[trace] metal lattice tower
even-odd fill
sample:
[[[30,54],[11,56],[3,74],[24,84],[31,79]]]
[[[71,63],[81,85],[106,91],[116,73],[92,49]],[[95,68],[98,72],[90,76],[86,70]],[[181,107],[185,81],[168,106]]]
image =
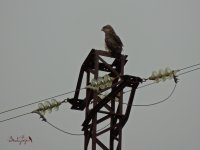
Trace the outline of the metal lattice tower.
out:
[[[83,126],[82,130],[84,131],[84,150],[90,150],[88,149],[96,150],[97,146],[104,150],[122,150],[122,130],[128,119],[131,110],[136,88],[142,80],[141,78],[128,75],[124,75],[124,67],[127,61],[127,55],[121,55],[115,59],[111,53],[105,51],[97,50],[92,49],[87,57],[81,67],[79,76],[74,97],[67,101],[72,104],[71,109],[80,110],[85,110],[85,119],[82,125]],[[80,99],[80,90],[84,75],[84,72],[86,75],[86,85],[90,85],[91,79],[98,79],[101,73],[108,74],[115,79],[112,84],[109,94],[102,98],[98,95],[109,89],[109,88],[97,91],[89,89],[86,89],[86,93],[84,98]],[[123,110],[123,89],[126,87],[131,88],[128,104],[125,110]],[[99,126],[106,122],[110,123],[105,129],[99,130]],[[105,144],[105,138],[103,141],[100,136],[109,136],[109,144]],[[110,64],[103,59],[105,58],[110,58],[110,60],[113,60]],[[91,148],[89,148],[89,143],[91,143]]]

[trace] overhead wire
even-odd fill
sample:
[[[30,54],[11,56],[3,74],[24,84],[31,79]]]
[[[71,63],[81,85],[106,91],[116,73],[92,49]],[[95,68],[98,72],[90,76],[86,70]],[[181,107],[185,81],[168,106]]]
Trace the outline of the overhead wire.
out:
[[[40,103],[40,102],[55,98],[66,95],[72,93],[76,92],[77,90],[72,90],[74,91],[71,91],[61,94],[51,97],[47,98],[34,102],[27,104],[17,107],[10,109],[0,112],[0,114],[6,113],[11,111],[19,109],[25,107],[35,104]],[[188,69],[193,67],[198,66],[200,65],[200,63],[199,63],[197,64],[196,64],[185,67],[178,69],[178,71],[180,71]],[[180,73],[176,76],[179,76],[193,71],[198,70],[200,69],[200,68],[195,68],[195,69],[181,73]],[[158,82],[154,82],[141,86],[140,85],[137,89],[149,86],[157,83]],[[85,87],[84,88],[78,89],[79,90],[87,89]],[[130,92],[131,90],[127,91],[123,92],[125,93]]]
[[[51,126],[57,130],[66,134],[72,135],[75,136],[82,136],[85,134],[78,133],[74,133],[67,131],[64,130],[58,127],[46,120],[46,117],[45,120],[42,120],[47,123]],[[101,131],[110,125],[110,123],[97,130],[99,133]]]
[[[1,112],[0,113],[1,114],[11,111],[15,110],[28,106],[41,102],[51,99],[66,95],[72,93],[73,93],[77,90],[73,91],[72,91],[61,94],[55,96],[40,100],[36,102],[31,103],[17,107]],[[68,134],[74,136],[82,136],[85,134],[78,133],[74,133],[66,131],[56,126],[48,121],[47,120],[45,117],[40,115],[43,120],[44,121],[51,126],[57,130],[66,134]],[[131,106],[151,106],[159,104],[164,102],[168,100],[173,94],[176,88],[177,84],[176,80],[175,83],[175,84],[173,89],[169,95],[169,96],[164,99],[154,103],[148,104],[134,104]],[[26,115],[31,114],[34,112],[30,112],[26,113],[9,118],[2,120],[0,120],[0,124],[1,123],[14,119],[25,116]],[[176,76],[180,76],[186,74],[200,69],[200,68],[196,68],[194,69],[177,74]],[[154,82],[144,85],[138,87],[137,89],[143,88],[149,86],[150,86],[157,83],[158,82]],[[184,70],[200,65],[200,64],[196,64],[178,70],[178,72]],[[103,127],[96,131],[101,131],[105,129],[106,127],[110,125],[110,123]],[[130,90],[128,91],[122,92],[125,93],[130,92]],[[82,88],[78,90],[81,90],[86,88]],[[125,104],[127,105],[127,103],[122,103]]]
[[[194,68],[196,69],[191,69],[193,70],[186,71],[182,73],[177,74],[177,76],[179,76],[192,72],[200,69],[200,68]]]
[[[197,66],[199,66],[200,64],[200,63],[196,63],[198,64],[191,65],[186,67],[184,67],[180,69],[177,70],[180,71],[191,68]]]
[[[200,63],[199,63],[192,65],[178,69],[177,68],[177,72],[178,72],[191,68],[198,66],[200,66]],[[177,76],[180,76],[186,74],[200,69],[200,68],[196,68],[188,71],[186,71],[182,73],[177,73],[176,77]],[[140,89],[141,88],[150,86],[154,84],[155,84],[159,83],[155,81],[151,83],[150,83],[137,87],[137,89]],[[132,90],[128,90],[122,93],[124,93],[124,94],[129,92]]]
[[[0,114],[4,114],[4,113],[19,109],[25,107],[35,104],[40,103],[40,102],[55,98],[66,95],[72,93],[76,92],[77,90],[73,90],[75,91],[71,91],[61,94],[51,97],[44,99],[34,102],[24,105],[10,109],[0,112]],[[174,91],[176,87],[176,84],[170,95],[165,99],[161,101],[155,103],[144,105],[136,105],[139,106],[150,106],[158,104],[163,102],[170,98]],[[8,119],[0,120],[0,123],[10,120],[24,116],[29,114],[33,112],[28,112],[30,113],[27,113],[20,115],[9,118]],[[193,65],[179,69],[178,68],[178,72],[184,70],[197,66],[199,66],[200,64],[200,63]],[[186,71],[182,73],[177,74],[177,76],[179,76],[195,71],[200,69],[200,68],[196,68],[188,71]],[[140,86],[136,89],[143,88],[149,86],[150,86],[157,83],[158,82],[153,82],[142,86]],[[77,89],[80,90],[87,89],[85,88],[80,88],[82,89]],[[130,92],[130,89],[129,91],[125,91],[124,93]]]
[[[150,86],[157,83],[155,80],[154,82],[147,84],[137,87],[137,89],[143,88],[149,86]],[[123,94],[130,92],[132,90],[126,90],[128,91],[124,91]]]
[[[153,83],[146,84],[138,87],[137,89],[143,88],[149,86],[150,86],[157,83],[158,82],[151,82]],[[126,93],[125,91],[124,93]]]
[[[21,117],[26,115],[35,113],[40,115],[40,117],[45,119],[43,115],[41,115],[40,111],[37,110],[42,108],[38,108],[38,109],[31,112],[26,113],[12,117],[2,120],[0,120],[0,123],[11,120],[17,118]],[[67,103],[66,99],[64,100],[60,103],[60,105],[64,103]]]
[[[31,114],[31,112],[27,112],[29,113],[26,113],[12,117],[7,119],[1,120],[0,119],[0,123],[4,122],[17,118],[30,114]]]
[[[169,95],[169,96],[164,99],[154,103],[148,104],[134,104],[131,106],[151,106],[159,104],[164,102],[170,98],[173,94],[177,86],[177,82],[175,80],[175,84],[174,87]],[[178,72],[181,71],[191,68],[196,67],[194,66],[199,66],[200,64],[200,63],[197,64],[188,66],[177,70]],[[186,74],[200,69],[200,68],[196,68],[188,71],[186,71],[182,73],[177,74],[176,76],[180,76]],[[152,83],[141,86],[140,85],[137,89],[152,85],[158,82],[152,82]],[[127,90],[129,91],[122,92],[125,93],[129,92],[132,90]],[[122,103],[125,104],[127,105],[127,103]]]
[[[0,114],[2,114],[12,111],[22,108],[35,104],[45,101],[59,97],[72,93],[76,92],[78,90],[75,90],[71,91],[61,94],[51,97],[47,98],[34,102],[27,104],[17,107],[10,109],[0,112]],[[80,88],[82,89],[78,89],[81,90],[86,89],[84,88]]]
[[[78,133],[74,133],[67,131],[64,130],[60,128],[49,122],[46,118],[47,117],[43,117],[45,116],[43,115],[38,111],[33,111],[31,112],[30,112],[23,114],[12,117],[7,119],[1,120],[0,119],[0,123],[2,123],[13,119],[21,117],[26,115],[35,113],[41,116],[39,117],[43,119],[41,120],[45,122],[48,124],[59,131],[64,133],[67,134],[75,136],[81,136],[85,134]],[[111,124],[107,124],[107,125],[103,127],[96,131],[101,131],[105,128]],[[65,101],[64,99],[63,104]]]
[[[54,125],[48,121],[46,121],[48,120],[44,121],[54,128],[66,134],[72,135],[75,136],[81,136],[85,134],[73,133],[69,132],[62,129]]]
[[[43,117],[45,116],[40,113],[37,114],[41,116],[39,117],[43,119],[41,120],[45,122],[57,130],[66,134],[72,135],[75,136],[81,136],[85,134],[80,133],[74,133],[67,131],[64,130],[56,126],[48,121],[45,117]],[[106,127],[110,125],[110,123],[101,128],[97,130],[99,132],[106,128]]]
[[[177,83],[175,83],[174,87],[169,95],[170,96],[168,96],[164,99],[153,103],[147,104],[134,104],[131,106],[151,106],[159,104],[164,102],[168,100],[173,94],[177,86]],[[123,104],[128,105],[127,103],[123,103]]]

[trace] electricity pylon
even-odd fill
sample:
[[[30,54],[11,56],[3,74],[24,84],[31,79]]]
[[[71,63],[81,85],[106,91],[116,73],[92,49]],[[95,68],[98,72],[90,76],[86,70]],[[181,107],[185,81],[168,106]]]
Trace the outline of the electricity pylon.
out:
[[[85,110],[85,119],[82,125],[83,126],[82,130],[84,131],[84,150],[88,150],[90,149],[95,150],[99,147],[104,150],[122,150],[122,130],[124,126],[128,120],[132,106],[133,101],[136,89],[141,82],[143,82],[141,78],[128,75],[124,75],[124,67],[127,61],[127,55],[121,55],[116,58],[110,53],[105,51],[97,50],[92,49],[91,51],[83,63],[81,67],[79,76],[74,97],[67,101],[72,104],[71,109],[80,110]],[[127,107],[123,110],[123,88],[131,88],[130,94]],[[83,98],[78,98],[81,97],[80,92],[81,85],[83,81],[84,73],[86,74],[86,93]],[[111,77],[105,81],[102,77],[99,76],[102,74]],[[106,124],[104,123],[108,123],[108,126],[105,127],[107,128],[99,129],[99,128]],[[107,145],[104,137],[109,137],[109,142]],[[104,58],[110,58],[108,63]],[[107,86],[107,82],[111,82],[111,85]],[[105,91],[110,92],[105,96]],[[93,78],[90,77],[93,76]]]

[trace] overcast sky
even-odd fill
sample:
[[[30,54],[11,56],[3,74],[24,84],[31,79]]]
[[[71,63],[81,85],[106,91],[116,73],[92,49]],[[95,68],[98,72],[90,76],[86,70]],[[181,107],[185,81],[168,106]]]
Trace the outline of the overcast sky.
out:
[[[104,49],[104,35],[100,28],[106,24],[110,24],[114,27],[124,44],[124,54],[128,55],[128,61],[125,68],[125,73],[132,75],[139,76],[143,78],[150,76],[152,71],[167,67],[168,66],[173,69],[177,69],[200,62],[200,0],[125,0],[121,1],[111,0],[103,0],[99,1],[89,0],[81,1],[71,0],[0,0],[0,111],[2,111],[70,91],[75,89],[81,65],[92,48],[99,49]],[[174,94],[167,102],[155,106],[147,107],[133,107],[129,120],[123,130],[123,139],[122,146],[124,150],[200,150],[200,121],[199,117],[200,95],[199,91],[200,87],[200,71],[196,71],[179,77],[180,81]],[[71,136],[58,131],[41,121],[36,114],[32,114],[2,123],[0,123],[0,148],[3,150],[26,150],[47,149],[51,150],[56,149],[79,150],[83,149],[84,136]],[[45,115],[50,122],[64,130],[74,133],[81,133],[81,125],[84,120],[84,112],[71,110],[69,103],[61,106],[59,111]],[[161,83],[137,90],[134,101],[135,104],[147,104],[166,98],[172,90],[174,85],[172,80]],[[32,137],[34,143],[28,143],[25,145],[7,142],[10,136],[16,137],[22,135]],[[0,120],[37,109],[37,104],[26,108],[0,115]],[[68,96],[58,98],[57,100],[61,100],[74,95],[66,95]]]

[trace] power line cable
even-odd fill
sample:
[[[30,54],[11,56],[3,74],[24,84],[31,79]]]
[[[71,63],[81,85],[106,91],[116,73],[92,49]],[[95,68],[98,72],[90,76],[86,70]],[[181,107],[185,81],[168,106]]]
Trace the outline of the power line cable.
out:
[[[150,86],[157,83],[158,82],[151,82],[153,83],[146,84],[142,86],[139,86],[137,89],[143,88],[149,86]],[[123,94],[130,92],[132,90],[126,90],[128,91],[124,91]]]
[[[37,109],[31,112],[30,112],[23,114],[8,118],[9,119],[0,120],[0,123],[11,120],[17,118],[30,114],[35,113],[41,115],[39,116],[45,120],[45,119],[44,115],[41,114],[41,111],[45,112],[46,111],[52,109],[54,107],[58,107],[62,104],[67,103],[66,99],[58,103],[56,100],[56,105],[54,104],[53,106],[51,103],[47,103],[51,105],[49,106],[50,105],[46,106],[43,105],[44,108],[42,109],[40,107]]]
[[[74,133],[66,131],[54,125],[48,121],[45,119],[47,118],[43,119],[43,121],[47,123],[54,128],[60,131],[60,132],[64,132],[63,133],[75,136],[81,136],[85,134],[78,133]],[[101,131],[110,125],[110,123],[106,125],[98,130],[97,129],[98,132]]]
[[[44,121],[54,128],[66,134],[72,135],[75,136],[81,136],[85,134],[83,134],[73,133],[62,130],[64,129],[59,128],[48,121],[46,121],[48,120]]]
[[[42,122],[43,121],[49,124],[49,125],[62,132],[70,135],[77,135],[75,136],[85,135],[83,134],[78,134],[65,131],[57,127],[51,123],[47,121],[48,120],[44,117],[45,116],[40,114],[40,118],[42,118]],[[0,123],[4,122],[17,118],[30,114],[32,114],[32,112],[27,113],[23,114],[13,117],[3,120],[0,121]]]
[[[188,71],[182,72],[184,73],[180,73],[176,76],[179,76],[192,72],[200,69],[200,68],[196,68]]]
[[[85,134],[78,133],[74,133],[66,131],[54,125],[48,121],[47,120],[44,116],[45,115],[43,115],[39,112],[35,111],[31,111],[33,112],[30,112],[16,116],[6,119],[2,120],[0,120],[0,123],[2,123],[10,120],[24,116],[30,114],[35,113],[41,116],[39,117],[43,119],[41,120],[47,123],[54,128],[66,134],[72,135],[75,136],[81,136]],[[103,127],[96,131],[101,131],[106,128],[106,127],[110,125],[111,124],[107,124],[107,125]]]
[[[177,83],[175,83],[173,90],[171,92],[168,97],[164,99],[154,103],[148,104],[134,104],[131,106],[151,106],[159,104],[164,102],[168,100],[173,94],[177,86]],[[126,103],[122,103],[127,105],[129,104]]]
[[[200,63],[192,65],[176,70],[179,71],[177,72],[182,71],[193,67],[198,66],[200,65]],[[188,71],[186,71],[182,73],[177,74],[176,76],[180,76],[186,74],[200,69],[200,68],[196,68]],[[154,84],[159,83],[155,81],[156,82],[154,82],[140,86],[136,89],[139,89],[145,87],[150,86]],[[126,90],[128,91],[123,92],[124,94],[129,92],[132,90]]]
[[[166,101],[167,100],[171,97],[175,90],[177,86],[177,83],[175,83],[173,90],[171,92],[168,97],[160,101],[154,103],[148,104],[135,105],[135,104],[131,106],[151,106],[159,104]],[[180,76],[186,74],[200,69],[200,68],[196,68],[188,71],[186,71],[182,73],[177,74],[176,76]],[[180,71],[185,70],[193,67],[198,66],[200,65],[200,63],[198,64],[197,64],[186,67],[185,67],[177,70]],[[158,82],[152,82],[152,83],[141,86],[137,88],[137,89],[152,85]],[[129,91],[125,91],[124,93],[130,92],[132,90],[127,90]],[[127,103],[122,103],[125,104],[127,105]]]
[[[51,126],[59,131],[64,133],[67,134],[75,136],[81,136],[85,134],[78,133],[74,133],[67,131],[64,130],[54,125],[47,120],[44,116],[45,115],[39,114],[41,116],[39,117],[43,119],[41,120],[47,123]],[[103,127],[96,131],[101,131],[110,125],[110,123],[108,124],[107,125]]]
[[[61,96],[69,94],[74,92],[76,91],[72,91],[68,92],[58,95],[48,98],[35,102],[25,105],[18,107],[8,110],[1,112],[0,114],[21,108],[31,105],[47,100],[55,98]],[[131,106],[151,106],[159,104],[164,102],[170,98],[174,92],[176,88],[177,84],[176,82],[175,85],[172,91],[168,97],[160,101],[154,103],[141,105],[135,105],[135,104]],[[75,135],[79,136],[84,134],[71,133],[63,130],[57,127],[51,123],[46,120],[46,118],[42,120],[46,122],[50,125],[56,129],[64,133],[71,135]],[[12,117],[7,119],[1,120],[0,119],[0,123],[4,122],[17,118],[33,113],[34,112],[29,112],[24,114],[23,114]],[[200,68],[196,68],[188,71],[182,72],[184,73],[180,73],[176,76],[179,76],[195,71],[200,69]],[[147,84],[139,87],[137,88],[142,88],[148,86],[150,86],[158,82],[153,82],[149,84]],[[197,65],[192,65],[188,67],[183,68],[182,70],[184,70],[195,66],[200,65],[200,64],[195,64]],[[104,129],[108,126],[111,124],[109,124],[105,126],[98,130],[96,131],[100,131]],[[78,89],[81,90],[86,88],[81,88],[83,89]],[[126,93],[130,91],[125,91],[127,92],[123,92]],[[127,105],[127,103],[122,103],[125,104]],[[44,117],[45,116],[41,117],[44,118]]]
[[[72,91],[61,94],[51,97],[47,98],[34,102],[24,105],[10,109],[0,112],[0,114],[2,114],[12,111],[25,107],[35,104],[42,102],[47,100],[52,99],[66,95],[72,93],[76,92],[77,90],[73,91]],[[84,88],[80,88],[82,89],[78,89],[81,90],[86,89]]]
[[[200,64],[200,63],[192,65],[179,69],[177,70],[180,71],[191,68],[197,66],[199,66]]]
[[[2,114],[12,111],[25,107],[35,104],[39,103],[40,102],[55,98],[66,95],[72,93],[76,92],[77,90],[73,90],[75,91],[72,91],[61,94],[51,97],[44,99],[34,102],[24,105],[10,109],[0,112],[0,114]],[[200,69],[200,68],[196,68],[188,71],[182,72],[184,73],[179,73],[177,76],[183,75],[189,73]],[[200,62],[199,64],[191,65],[187,67],[182,68],[177,71],[180,71],[185,70],[193,67],[198,66],[200,65]],[[136,89],[143,88],[149,86],[150,86],[157,83],[158,82],[153,82],[142,86],[140,86]],[[5,122],[3,121],[9,120],[23,116],[27,114],[28,113],[17,116],[13,117],[0,121],[1,122]],[[127,90],[129,91],[125,91],[124,93],[130,92],[132,90]],[[86,89],[84,88],[80,88],[82,89],[77,89],[80,90]]]
[[[139,86],[137,89],[143,88],[149,86],[150,86],[157,83],[158,82],[151,82],[153,83],[146,84],[142,86]]]
[[[40,108],[36,109],[38,110],[34,110],[34,111],[23,114],[12,117],[8,118],[9,119],[0,120],[0,123],[4,122],[17,118],[30,114],[35,113],[40,115],[40,117],[44,119],[45,121],[45,117],[42,115],[40,114],[42,113],[37,109],[42,109]],[[68,103],[66,102],[68,101],[64,100],[60,103],[60,105],[64,103]],[[45,106],[44,107],[45,109]]]
[[[30,112],[28,113],[26,113],[12,117],[7,119],[1,120],[0,119],[0,123],[4,122],[17,118],[30,114],[32,113]]]

